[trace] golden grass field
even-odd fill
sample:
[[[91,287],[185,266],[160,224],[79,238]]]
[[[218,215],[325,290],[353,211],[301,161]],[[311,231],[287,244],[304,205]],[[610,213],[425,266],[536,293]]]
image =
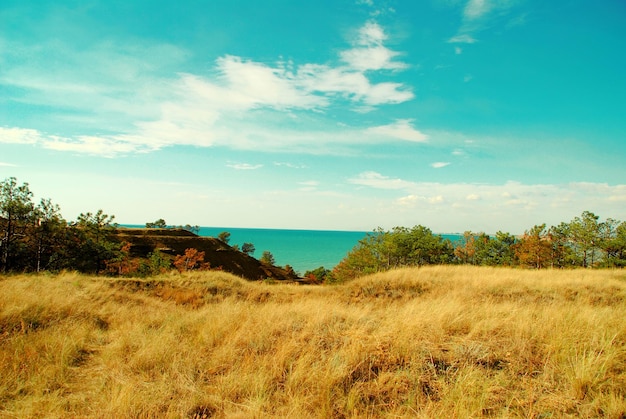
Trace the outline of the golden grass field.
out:
[[[222,272],[172,274],[146,280],[113,279],[68,273],[57,275],[23,275],[0,277],[0,418],[113,418],[265,418],[421,417],[428,418],[512,417],[533,418],[588,417],[626,418],[626,270],[527,271],[514,269],[441,266],[398,270],[331,286],[306,286],[261,282],[247,282]]]

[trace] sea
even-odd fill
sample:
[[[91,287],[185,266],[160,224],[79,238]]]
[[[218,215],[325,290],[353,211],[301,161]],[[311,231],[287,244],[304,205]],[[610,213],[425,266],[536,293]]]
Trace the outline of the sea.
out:
[[[299,230],[246,228],[200,227],[199,236],[216,237],[224,231],[230,233],[229,245],[237,244],[240,248],[245,243],[252,243],[255,248],[255,253],[251,255],[259,259],[265,251],[269,251],[273,256],[278,266],[290,265],[296,272],[302,275],[306,272],[322,267],[332,269],[370,232],[360,231]],[[449,239],[454,242],[458,240],[461,236],[457,234],[440,234],[445,239]]]
[[[373,232],[359,231],[304,230],[250,228],[218,227],[199,227],[199,235],[205,237],[217,237],[223,232],[230,233],[229,246],[238,245],[240,249],[244,243],[250,243],[254,245],[256,251],[251,255],[256,258],[260,258],[264,251],[269,251],[274,257],[277,266],[290,265],[298,274],[302,275],[306,272],[322,267],[330,270],[336,266],[367,234]],[[456,234],[441,234],[442,237],[453,241],[458,240],[460,236]],[[129,227],[144,227],[137,225],[125,225]]]
[[[216,237],[221,233],[227,231],[230,235],[229,244],[241,246],[245,243],[250,243],[254,245],[256,251],[251,255],[256,258],[260,258],[264,251],[268,251],[273,255],[277,266],[290,265],[296,272],[302,275],[306,272],[322,267],[330,270],[341,261],[368,232],[348,231],[306,230],[213,227],[200,227],[199,236]]]

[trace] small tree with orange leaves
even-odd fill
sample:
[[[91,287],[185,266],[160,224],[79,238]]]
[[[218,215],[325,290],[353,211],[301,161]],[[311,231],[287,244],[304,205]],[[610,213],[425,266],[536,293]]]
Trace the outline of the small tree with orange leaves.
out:
[[[538,269],[544,268],[550,266],[552,262],[552,243],[546,231],[546,224],[534,226],[530,231],[526,231],[519,242],[515,246],[515,253],[519,261],[520,265]]]
[[[204,262],[205,251],[200,252],[194,248],[187,248],[184,254],[176,256],[174,262],[174,266],[181,272],[199,269],[198,270],[208,269],[209,264]]]

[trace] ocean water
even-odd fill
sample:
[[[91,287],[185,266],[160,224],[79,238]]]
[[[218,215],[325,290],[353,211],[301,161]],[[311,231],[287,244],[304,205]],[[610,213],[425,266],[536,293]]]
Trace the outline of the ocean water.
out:
[[[298,273],[302,275],[307,271],[316,269],[322,266],[327,269],[331,269],[337,265],[367,234],[373,232],[304,230],[270,229],[248,228],[214,227],[200,227],[198,235],[206,237],[216,237],[221,233],[225,231],[230,233],[229,244],[241,246],[245,243],[252,243],[256,251],[251,255],[256,258],[260,258],[265,250],[271,252],[278,266],[290,265]],[[449,239],[453,242],[458,240],[461,236],[454,234],[442,234],[443,239]],[[144,227],[139,225],[125,225],[129,227]]]
[[[259,259],[265,251],[269,251],[274,257],[277,265],[281,266],[290,265],[298,274],[303,274],[307,271],[323,266],[327,269],[331,269],[340,262],[353,247],[365,236],[367,232],[341,231],[299,230],[267,229],[216,227],[200,227],[199,236],[216,237],[225,230],[230,233],[229,244],[241,246],[245,243],[252,243],[256,251],[251,255]]]
[[[291,265],[295,271],[302,275],[307,271],[316,269],[322,266],[327,269],[331,269],[339,263],[369,232],[341,231],[299,230],[237,228],[213,227],[201,227],[199,232],[200,236],[216,237],[222,232],[226,231],[231,234],[229,242],[231,246],[236,244],[240,247],[245,243],[252,243],[255,247],[255,252],[252,256],[260,258],[265,250],[271,252],[279,266]],[[443,239],[449,239],[453,242],[462,237],[454,234],[442,234]]]

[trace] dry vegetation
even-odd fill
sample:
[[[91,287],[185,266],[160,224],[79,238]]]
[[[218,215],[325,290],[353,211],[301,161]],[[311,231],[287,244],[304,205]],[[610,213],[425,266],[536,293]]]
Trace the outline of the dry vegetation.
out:
[[[514,417],[535,418],[560,417],[626,417],[626,271],[526,271],[501,268],[445,267],[397,270],[335,286],[307,286],[247,282],[221,272],[165,276],[143,281],[98,278],[78,275],[0,277],[0,417],[138,417],[206,418],[211,417]]]

